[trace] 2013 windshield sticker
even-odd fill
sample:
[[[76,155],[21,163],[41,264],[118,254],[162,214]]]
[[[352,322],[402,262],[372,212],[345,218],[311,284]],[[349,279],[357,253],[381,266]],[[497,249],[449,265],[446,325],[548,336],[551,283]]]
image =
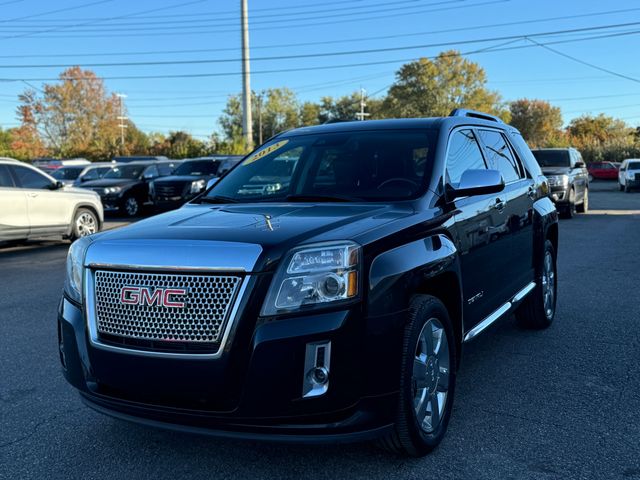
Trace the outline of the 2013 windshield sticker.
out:
[[[265,156],[270,154],[281,148],[289,142],[289,140],[282,140],[277,142],[262,149],[254,153],[245,160],[242,164],[244,166],[248,165],[264,157]]]

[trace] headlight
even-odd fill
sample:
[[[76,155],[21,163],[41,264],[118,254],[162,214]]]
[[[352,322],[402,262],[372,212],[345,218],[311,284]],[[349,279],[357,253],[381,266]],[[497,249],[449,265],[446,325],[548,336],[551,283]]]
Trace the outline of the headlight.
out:
[[[288,312],[302,307],[311,308],[348,300],[357,296],[359,292],[359,280],[361,264],[361,247],[352,242],[341,242],[310,245],[293,250],[282,264],[274,278],[262,309],[262,315],[271,315]]]
[[[82,303],[82,284],[84,267],[83,266],[86,250],[93,241],[91,237],[83,237],[73,242],[69,249],[67,257],[66,268],[65,291],[71,299],[79,303]]]
[[[569,181],[569,177],[566,175],[558,175],[554,176],[550,176],[548,177],[549,181],[550,186],[568,186]]]
[[[110,194],[119,193],[122,189],[121,187],[115,186],[113,187],[107,187],[104,189],[104,193],[106,194]]]
[[[635,172],[631,171],[627,171],[626,174],[626,178],[630,180],[634,179],[635,175]]]
[[[190,191],[193,195],[200,192],[205,189],[206,183],[204,179],[200,179],[192,182]]]
[[[273,184],[269,184],[265,187],[265,191],[267,194],[274,193],[275,193],[282,189],[282,185],[279,183],[275,183]]]

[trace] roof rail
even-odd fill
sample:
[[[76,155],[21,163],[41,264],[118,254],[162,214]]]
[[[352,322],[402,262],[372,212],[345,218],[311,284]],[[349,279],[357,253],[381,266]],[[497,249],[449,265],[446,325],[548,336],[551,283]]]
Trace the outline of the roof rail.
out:
[[[504,123],[503,120],[496,116],[477,111],[466,109],[459,108],[452,110],[449,116],[456,117],[470,117],[477,118],[500,123]]]

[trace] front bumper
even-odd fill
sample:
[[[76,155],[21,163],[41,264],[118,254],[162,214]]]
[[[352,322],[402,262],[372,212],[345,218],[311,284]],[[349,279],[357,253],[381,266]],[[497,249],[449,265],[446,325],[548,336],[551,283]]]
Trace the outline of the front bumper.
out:
[[[549,189],[551,190],[550,195],[552,201],[557,205],[569,205],[569,187],[561,186],[553,186]]]
[[[362,338],[361,320],[356,311],[339,311],[261,323],[248,321],[258,313],[250,308],[243,315],[231,341],[221,358],[189,360],[145,357],[101,350],[88,342],[85,316],[79,307],[65,298],[61,301],[58,319],[61,359],[65,377],[80,393],[84,402],[95,410],[122,419],[169,429],[227,437],[312,442],[359,441],[383,435],[393,425],[397,403],[397,391],[391,387],[397,379],[381,379],[376,388],[370,388],[364,379],[370,377],[358,338]],[[303,360],[306,343],[327,340],[332,342],[332,359],[329,389],[324,396],[302,399]]]

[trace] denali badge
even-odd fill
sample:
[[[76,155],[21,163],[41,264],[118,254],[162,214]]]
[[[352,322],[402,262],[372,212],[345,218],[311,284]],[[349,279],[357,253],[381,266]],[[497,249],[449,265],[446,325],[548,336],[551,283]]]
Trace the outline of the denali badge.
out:
[[[172,308],[183,308],[186,303],[176,300],[175,296],[183,296],[187,294],[187,290],[182,288],[157,288],[154,290],[148,287],[125,286],[121,288],[120,297],[120,301],[124,304],[135,305],[162,306]]]

